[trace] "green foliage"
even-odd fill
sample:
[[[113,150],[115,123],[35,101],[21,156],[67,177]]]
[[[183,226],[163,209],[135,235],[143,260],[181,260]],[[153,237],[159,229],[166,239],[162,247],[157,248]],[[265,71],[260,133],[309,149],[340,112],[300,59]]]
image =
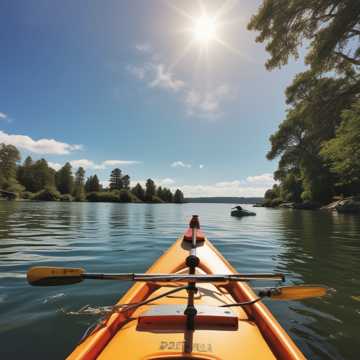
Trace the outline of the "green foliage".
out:
[[[184,201],[184,197],[182,191],[181,192],[178,188],[175,192],[174,197],[174,203],[183,203]]]
[[[6,191],[12,192],[18,194],[22,193],[25,189],[24,186],[23,186],[17,182],[11,182],[13,183],[9,183],[6,188]]]
[[[360,193],[360,99],[349,110],[345,110],[342,114],[343,121],[336,132],[336,137],[323,144],[321,155],[329,162],[331,171],[337,176],[338,184],[341,185],[347,194],[356,194]]]
[[[74,199],[72,195],[68,194],[62,194],[60,197],[60,201],[67,202],[72,202]]]
[[[141,201],[145,201],[145,191],[139,183],[137,183],[135,187],[133,187],[131,191],[133,195],[134,195]]]
[[[60,200],[60,199],[61,194],[55,189],[53,188],[46,188],[38,192],[33,195],[32,200],[45,201],[56,201]]]
[[[44,158],[39,160],[34,163],[31,157],[29,155],[25,160],[22,166],[18,166],[17,177],[20,183],[24,186],[27,191],[33,192],[37,192],[47,187],[55,187],[55,171],[49,167],[47,162]]]
[[[156,191],[156,196],[159,198],[164,202],[170,203],[173,202],[173,195],[170,189],[164,187],[163,189],[161,186],[159,186]]]
[[[345,1],[323,0],[314,1],[294,0],[290,1],[278,0],[264,0],[258,11],[252,18],[247,28],[261,32],[256,38],[256,42],[267,42],[266,50],[270,53],[270,58],[265,65],[270,69],[287,64],[289,57],[299,58],[299,48],[305,43],[309,43],[309,50],[306,57],[306,61],[312,69],[322,73],[333,69],[344,71],[351,66],[360,65],[360,50],[359,45],[360,33],[359,29],[360,13],[360,2],[356,0]]]
[[[121,189],[119,195],[119,201],[122,202],[128,203],[133,201],[134,197],[132,193],[130,191],[123,189]]]
[[[99,180],[96,174],[94,176],[90,176],[86,181],[85,185],[85,189],[86,193],[93,192],[97,192],[101,190],[101,188]]]
[[[85,172],[84,168],[81,167],[80,166],[76,172],[75,177],[74,191],[73,194],[75,198],[76,201],[84,201],[85,199]]]
[[[115,168],[111,173],[109,182],[109,186],[110,190],[121,190],[123,187],[122,177],[122,173],[120,169],[119,168]]]
[[[154,194],[150,200],[148,200],[148,202],[157,203],[164,203],[164,201],[162,199],[155,195]]]
[[[74,185],[74,179],[72,173],[72,169],[71,164],[67,162],[56,174],[56,185],[61,194],[71,194],[73,193]]]
[[[121,180],[122,181],[123,189],[128,190],[130,190],[130,176],[128,175],[124,175]]]
[[[145,200],[151,202],[153,201],[153,197],[155,196],[156,192],[156,187],[154,182],[152,179],[148,179],[146,183],[145,196]]]
[[[21,198],[27,200],[33,199],[32,198],[34,194],[28,191],[23,191],[21,194]]]
[[[339,1],[327,0],[311,1],[295,0],[291,1],[275,0],[263,0],[262,5],[249,23],[248,28],[260,32],[257,38],[257,42],[267,42],[267,50],[271,55],[266,65],[269,70],[287,64],[290,57],[298,57],[298,53],[304,42],[309,44],[305,62],[310,65],[310,70],[296,76],[292,84],[286,91],[288,109],[286,119],[281,123],[277,132],[270,137],[271,149],[267,155],[270,160],[280,156],[279,167],[274,176],[280,183],[280,195],[272,199],[268,198],[268,203],[278,199],[285,201],[308,201],[324,203],[329,201],[333,195],[344,192],[350,194],[359,189],[359,179],[358,172],[359,156],[357,152],[359,140],[354,134],[359,132],[357,125],[359,118],[353,105],[358,99],[360,88],[359,66],[360,62],[360,30],[360,1]],[[350,122],[349,117],[358,119]]]
[[[24,199],[50,201],[84,201],[86,200],[96,202],[140,202],[144,201],[156,203],[169,202],[173,202],[173,195],[170,189],[160,187],[156,191],[156,186],[153,180],[148,179],[146,185],[146,192],[139,183],[130,191],[130,175],[124,175],[123,177],[120,169],[114,169],[111,173],[110,191],[103,190],[97,175],[89,176],[85,182],[85,169],[80,166],[73,177],[72,172],[72,168],[70,163],[66,163],[60,170],[56,171],[50,167],[45,159],[41,159],[34,162],[30,156],[27,157],[22,165],[17,166],[17,163],[20,159],[20,154],[16,147],[10,145],[0,144],[0,188],[18,194]],[[179,191],[176,196],[176,202],[183,202],[183,195]]]
[[[17,184],[16,175],[16,165],[20,158],[20,154],[16,147],[12,145],[8,145],[1,143],[0,146],[0,188],[7,189],[13,185]]]
[[[120,193],[111,191],[112,192],[92,192],[88,194],[87,195],[86,197],[87,201],[94,202],[119,202],[119,194]]]

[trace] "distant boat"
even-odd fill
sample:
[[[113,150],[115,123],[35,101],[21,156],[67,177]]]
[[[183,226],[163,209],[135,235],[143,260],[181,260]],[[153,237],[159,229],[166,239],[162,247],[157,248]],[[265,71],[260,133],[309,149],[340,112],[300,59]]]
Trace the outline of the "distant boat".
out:
[[[232,207],[231,216],[237,217],[250,216],[255,216],[256,214],[256,213],[248,211],[244,209],[240,206],[237,206],[233,208]]]

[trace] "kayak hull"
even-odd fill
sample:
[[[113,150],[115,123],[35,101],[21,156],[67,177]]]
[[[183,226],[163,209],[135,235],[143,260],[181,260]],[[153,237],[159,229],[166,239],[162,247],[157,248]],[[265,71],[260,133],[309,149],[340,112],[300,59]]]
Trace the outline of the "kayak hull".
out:
[[[204,359],[265,359],[305,359],[301,352],[261,301],[241,307],[233,307],[229,313],[232,320],[212,316],[204,317],[201,323],[195,324],[195,331],[187,330],[184,321],[178,316],[171,321],[156,321],[156,315],[149,320],[145,315],[152,311],[156,313],[157,309],[186,306],[188,295],[185,289],[175,294],[160,298],[149,305],[140,306],[131,313],[114,312],[108,319],[91,334],[69,355],[68,360],[111,359]],[[198,291],[194,300],[196,308],[223,309],[219,306],[238,302],[250,301],[258,298],[245,282],[232,282],[221,284],[197,284]],[[189,268],[184,264],[192,245],[181,236],[150,268],[147,273],[187,273]],[[237,273],[205,236],[196,249],[200,262],[197,272],[209,274],[229,274]],[[162,294],[170,289],[174,284],[135,283],[120,300],[118,304],[136,303]]]

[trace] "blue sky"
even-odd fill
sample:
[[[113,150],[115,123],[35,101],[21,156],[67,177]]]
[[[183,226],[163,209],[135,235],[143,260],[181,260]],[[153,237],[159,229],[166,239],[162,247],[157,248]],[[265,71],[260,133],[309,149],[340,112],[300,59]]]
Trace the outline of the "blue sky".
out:
[[[0,6],[0,142],[11,143],[20,148],[23,158],[29,154],[35,159],[45,157],[55,168],[70,160],[74,167],[84,165],[88,176],[96,172],[105,183],[112,168],[119,167],[131,176],[132,181],[143,181],[150,177],[163,185],[182,189],[186,196],[244,196],[263,195],[264,190],[273,183],[271,174],[278,164],[265,159],[269,147],[268,137],[274,132],[285,115],[284,91],[296,73],[304,69],[302,62],[293,62],[280,70],[269,72],[263,67],[267,55],[262,44],[255,44],[255,33],[246,31],[246,24],[261,2],[251,0],[227,1],[152,1],[151,6],[146,1],[69,1],[53,2],[45,0],[27,1],[2,0]],[[211,40],[205,45],[194,38],[194,28],[205,7],[208,16],[219,14],[216,27],[217,40]]]

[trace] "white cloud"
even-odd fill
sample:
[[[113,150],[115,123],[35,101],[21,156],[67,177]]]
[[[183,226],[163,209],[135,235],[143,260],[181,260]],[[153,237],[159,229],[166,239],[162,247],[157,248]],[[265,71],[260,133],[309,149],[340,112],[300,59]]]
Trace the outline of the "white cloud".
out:
[[[254,176],[250,176],[246,178],[247,183],[261,185],[272,186],[275,182],[273,176],[273,174],[269,173],[265,173],[263,174]]]
[[[108,188],[110,183],[110,181],[108,180],[102,180],[104,181],[100,181],[100,183],[103,187],[104,188]]]
[[[172,73],[170,71],[166,70],[164,65],[162,64],[156,64],[155,66],[154,64],[155,76],[154,78],[149,84],[150,87],[158,87],[174,91],[176,92],[180,89],[185,86],[185,84],[182,80],[176,79]]]
[[[238,187],[243,184],[243,182],[239,180],[233,180],[235,181],[231,181],[217,182],[215,185],[216,187],[221,188],[227,188]]]
[[[167,62],[162,59],[153,49],[149,44],[145,43],[134,46],[139,52],[147,54],[147,61],[143,61],[141,65],[127,65],[126,69],[132,76],[148,85],[151,88],[160,88],[178,94],[179,101],[183,104],[188,115],[196,117],[213,119],[219,117],[222,113],[223,102],[234,97],[228,84],[221,84],[210,89],[204,90],[193,88],[187,82],[180,78],[167,66]]]
[[[216,117],[220,115],[222,102],[231,96],[230,86],[223,84],[211,90],[207,91],[201,91],[192,89],[186,92],[184,101],[187,108],[187,113],[191,116],[210,118]]]
[[[191,168],[192,165],[190,164],[185,163],[182,161],[177,161],[173,162],[170,166],[175,168],[179,167],[186,168]]]
[[[112,166],[121,165],[123,166],[137,164],[141,163],[140,161],[126,160],[106,160],[102,162],[102,165],[107,166]]]
[[[167,186],[172,185],[175,183],[175,180],[171,178],[163,178],[165,179],[160,179],[159,182],[161,185]]]
[[[6,116],[8,115],[2,112],[0,112],[0,119],[4,119],[3,120],[7,119],[8,116]]]
[[[52,162],[48,162],[48,166],[52,168],[57,171],[63,166],[61,164]]]
[[[260,175],[250,176],[243,180],[233,180],[218,182],[214,184],[207,184],[183,185],[178,187],[184,192],[185,197],[214,196],[227,197],[225,196],[248,197],[263,197],[266,190],[272,187],[275,182],[272,175],[273,174],[265,173]]]
[[[93,161],[86,159],[80,159],[78,160],[71,160],[70,163],[73,167],[78,168],[78,167],[82,167],[85,169],[93,168],[97,168],[97,166]]]
[[[202,165],[201,163],[199,166],[200,169],[203,169],[204,167],[203,163]]]
[[[13,145],[17,147],[34,153],[41,154],[46,154],[65,155],[70,153],[76,150],[81,150],[83,145],[74,145],[61,142],[57,141],[53,139],[44,139],[34,140],[30,137],[25,135],[13,135],[0,131],[0,142]]]
[[[215,184],[206,185],[202,185],[187,185],[179,186],[179,189],[184,193],[185,197],[206,197],[210,196],[231,197],[253,197],[251,196],[259,197],[263,197],[265,192],[269,188],[265,187],[260,187],[238,186],[220,187]]]
[[[152,46],[148,43],[140,43],[135,45],[136,50],[143,53],[147,53],[152,52]]]
[[[85,169],[92,169],[99,170],[107,168],[113,166],[124,166],[137,164],[141,163],[139,161],[125,160],[106,160],[98,164],[91,160],[87,159],[79,159],[77,160],[71,160],[70,163],[73,167],[82,167]]]
[[[142,66],[128,65],[126,68],[128,72],[134,76],[136,78],[140,80],[142,80],[144,79],[148,69],[147,68],[146,66]]]

